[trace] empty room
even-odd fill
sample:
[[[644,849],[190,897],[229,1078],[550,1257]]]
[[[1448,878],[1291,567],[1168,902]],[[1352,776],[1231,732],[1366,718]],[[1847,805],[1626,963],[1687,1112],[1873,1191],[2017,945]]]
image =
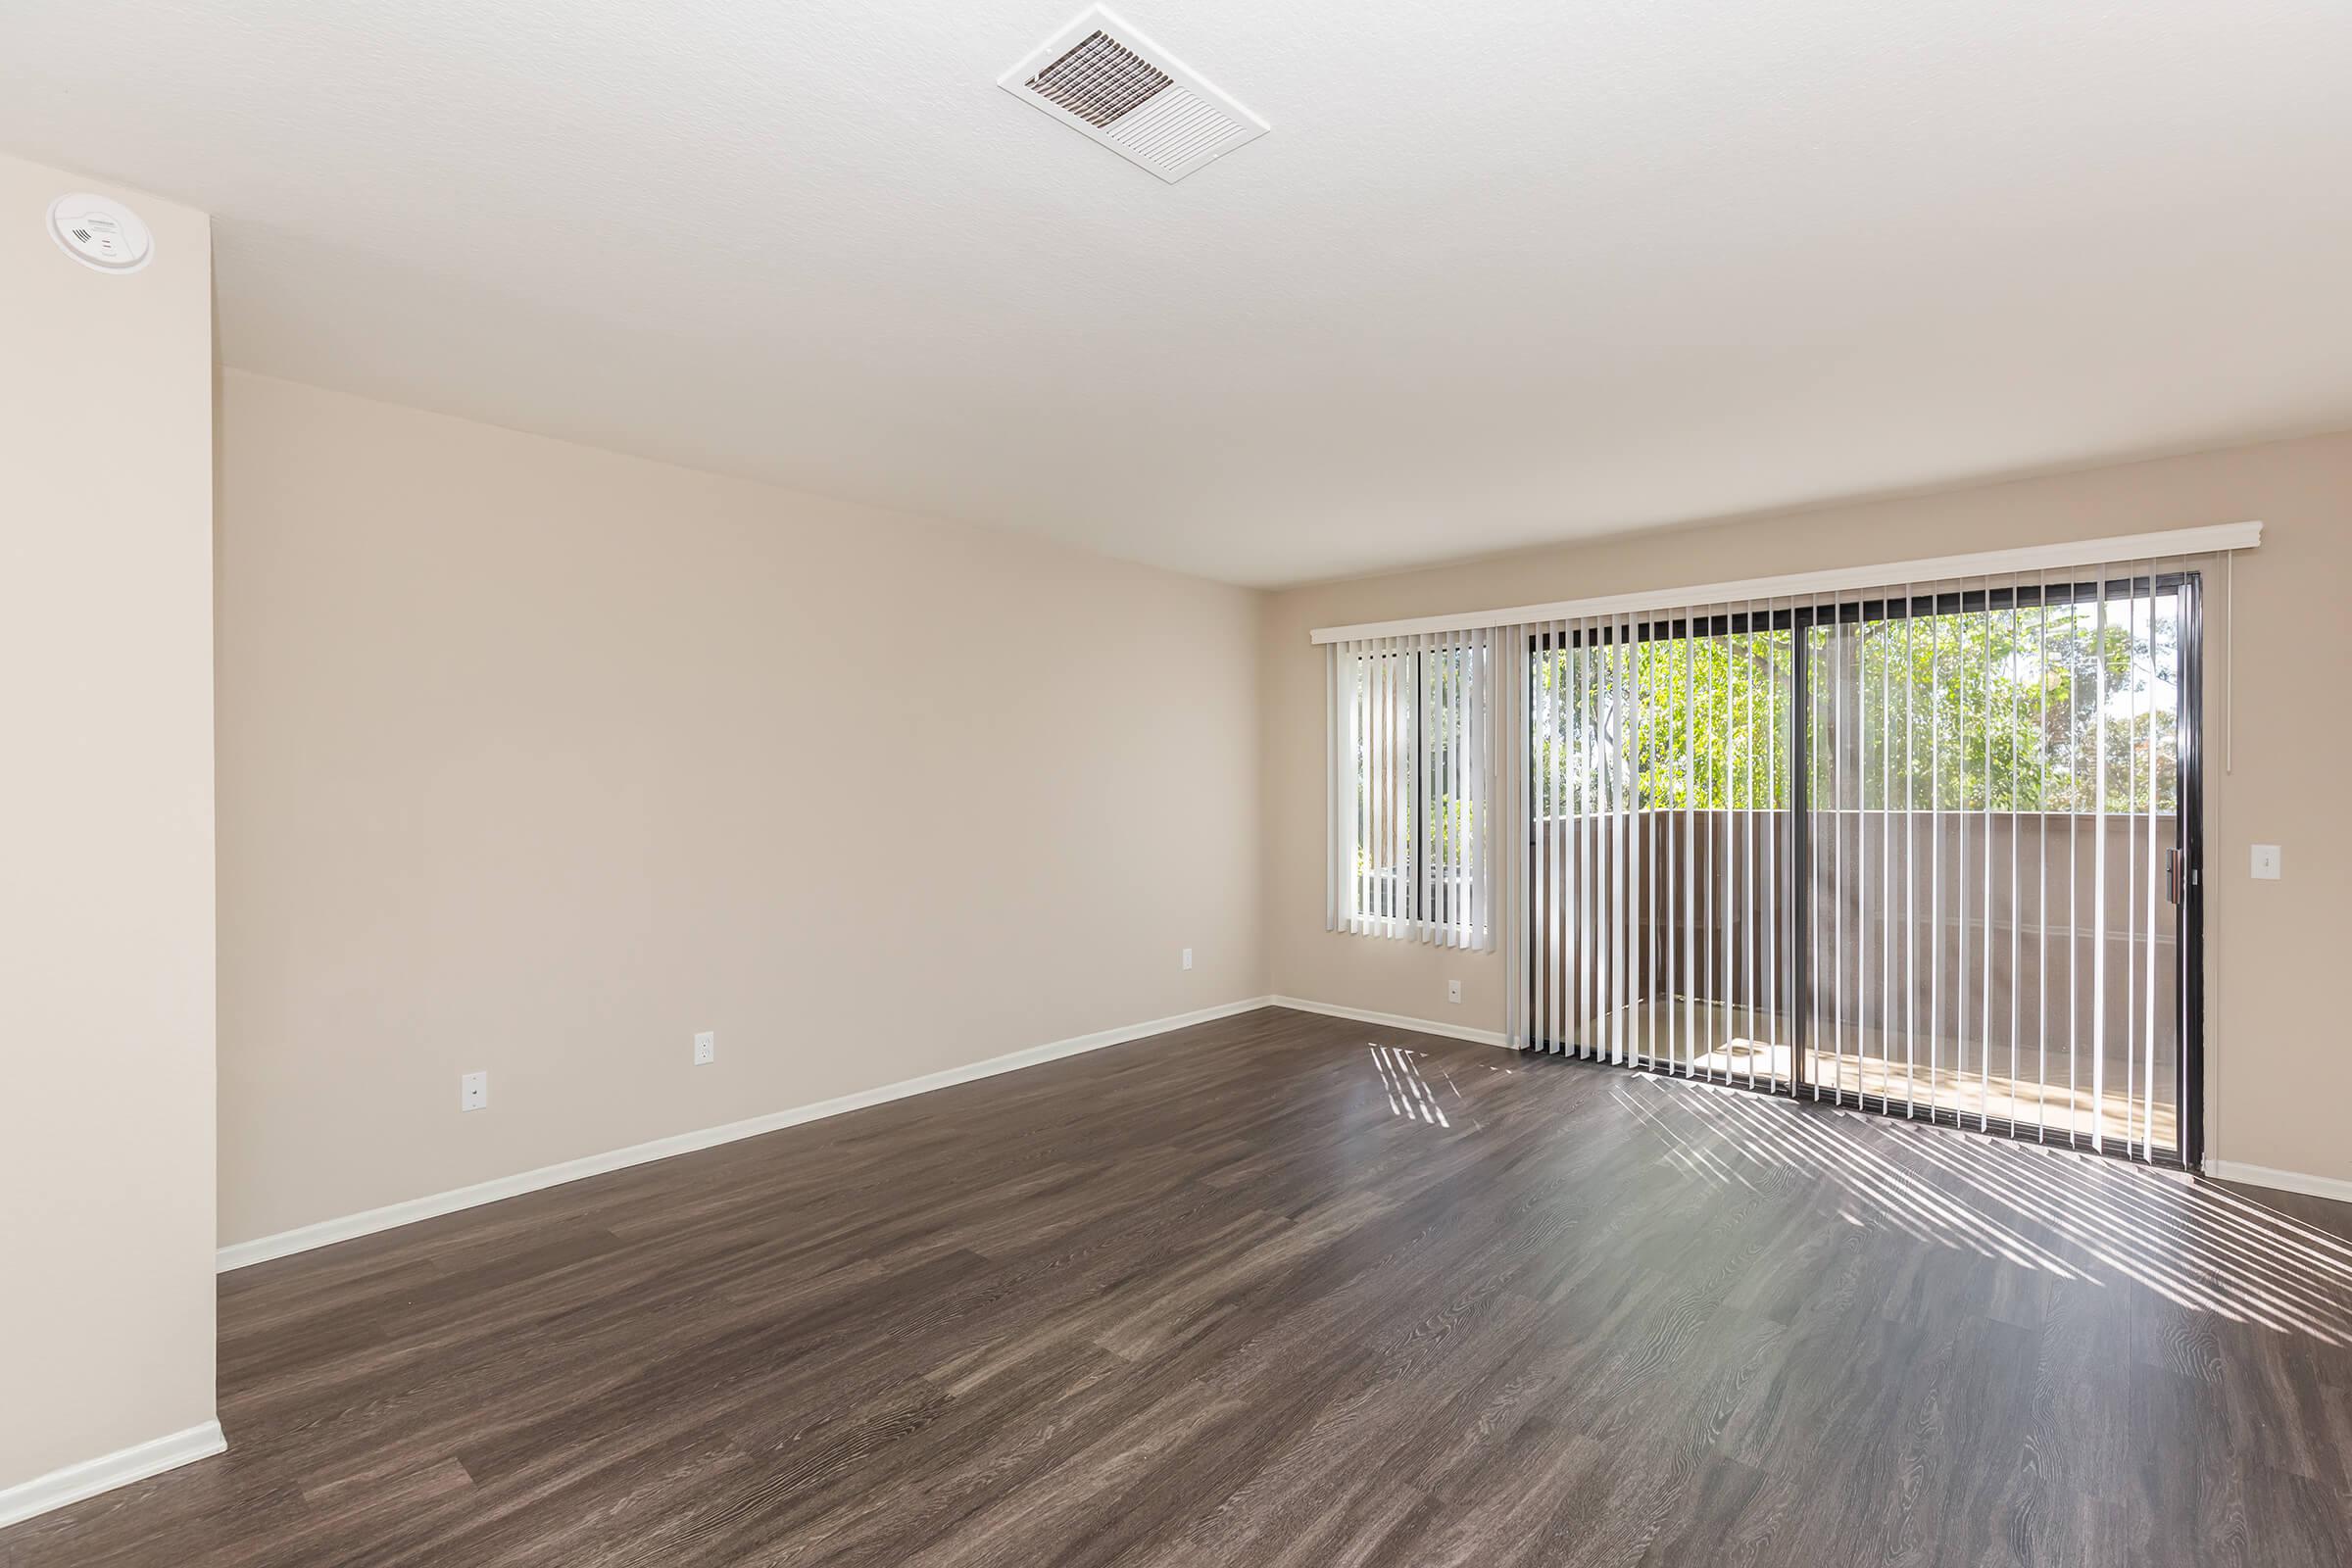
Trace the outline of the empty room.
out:
[[[0,37],[0,1568],[2343,1568],[2352,1561],[2352,1049],[2336,985],[2352,947],[2352,12],[2333,0],[1894,6],[1805,0],[1608,5],[1077,0],[7,0]]]

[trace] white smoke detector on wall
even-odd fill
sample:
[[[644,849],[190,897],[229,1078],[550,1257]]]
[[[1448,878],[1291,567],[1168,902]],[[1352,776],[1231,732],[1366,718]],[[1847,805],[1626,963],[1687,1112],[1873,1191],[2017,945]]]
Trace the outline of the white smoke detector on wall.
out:
[[[96,270],[117,274],[139,270],[153,258],[153,239],[143,220],[122,204],[97,194],[78,192],[58,197],[50,206],[48,217],[49,231],[69,255]]]
[[[1172,183],[1267,131],[1267,123],[1162,50],[1107,8],[1091,7],[1000,77],[1000,86]]]

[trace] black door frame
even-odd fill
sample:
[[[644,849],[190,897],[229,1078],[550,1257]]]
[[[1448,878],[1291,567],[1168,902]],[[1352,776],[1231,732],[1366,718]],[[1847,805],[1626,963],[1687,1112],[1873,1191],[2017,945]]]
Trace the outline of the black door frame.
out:
[[[1846,600],[1840,602],[1632,621],[1635,642],[1733,635],[1753,629],[1791,631],[1789,756],[1792,865],[1809,867],[1812,836],[1810,788],[1812,725],[1809,632],[1816,627],[1895,618],[1894,606],[1906,616],[1985,612],[2022,604],[2089,603],[2120,588],[2127,599],[2172,591],[2178,596],[2179,703],[2176,852],[2179,858],[2175,1004],[2180,1049],[2175,1100],[2180,1147],[2144,1154],[2109,1140],[2094,1152],[2161,1166],[2201,1168],[2204,1151],[2204,700],[2202,572],[2184,569],[1990,588]],[[1809,1010],[1794,1004],[1810,991],[1810,942],[1790,941],[1789,1076],[1733,1085],[1788,1098],[1811,1098],[1913,1121],[1960,1127],[2032,1142],[2050,1142],[2034,1124],[1833,1089],[1825,1096],[1810,1077]],[[1790,877],[1790,932],[1802,930],[1813,902],[1812,876]],[[1642,1056],[1622,1065],[1669,1076],[1684,1076],[1676,1064]],[[1530,694],[1534,689],[1534,662],[1552,649],[1551,635],[1530,633]],[[1526,871],[1531,877],[1536,839],[1531,803]],[[1559,1054],[1592,1060],[1576,1042],[1560,1042]],[[1620,629],[1613,625],[1592,631],[1595,643],[1614,643]],[[2094,1145],[2070,1135],[2060,1146],[2092,1152]],[[1539,963],[1530,962],[1528,983],[1531,1011]],[[1577,630],[1560,644],[1573,648],[1589,634]],[[1529,801],[1537,800],[1531,745]],[[1530,948],[1541,940],[1531,925]]]

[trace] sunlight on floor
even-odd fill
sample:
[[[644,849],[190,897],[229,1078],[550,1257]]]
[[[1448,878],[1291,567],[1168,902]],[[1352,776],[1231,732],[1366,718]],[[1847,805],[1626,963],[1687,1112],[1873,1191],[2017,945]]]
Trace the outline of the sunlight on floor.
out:
[[[2170,1080],[2177,1063],[2167,1043],[2151,1062],[2116,1059],[2095,1068],[2085,1051],[2078,1063],[2064,1045],[2023,1037],[2012,1052],[1997,1023],[1991,1070],[1986,1070],[1981,1045],[1923,1034],[1881,1036],[1878,1030],[1850,1023],[1812,1056],[1809,1071],[1818,1088],[1886,1098],[1891,1104],[1951,1111],[1962,1116],[2007,1118],[2055,1142],[2104,1140],[2173,1150],[2179,1135]],[[1789,1047],[1771,1041],[1774,1020],[1755,1010],[1697,1001],[1645,999],[1573,1027],[1571,1039],[1621,1045],[1674,1062],[1676,1073],[1746,1084],[1790,1078]],[[2157,1087],[2152,1096],[2140,1081],[2152,1065]]]
[[[1629,1077],[1612,1092],[1617,1102],[1666,1141],[1665,1161],[1711,1181],[1748,1186],[1770,1170],[1824,1178],[1840,1186],[1839,1212],[1849,1224],[1898,1229],[1924,1240],[2094,1285],[2128,1278],[2184,1307],[2334,1345],[2352,1345],[2352,1244],[2212,1183],[2082,1152],[1777,1101],[1737,1089]]]
[[[1451,1125],[1423,1076],[1415,1058],[1419,1054],[1409,1050],[1367,1043],[1367,1048],[1381,1076],[1393,1113],[1406,1119],[1416,1119],[1439,1126]],[[1458,1101],[1460,1097],[1457,1089],[1452,1096]]]

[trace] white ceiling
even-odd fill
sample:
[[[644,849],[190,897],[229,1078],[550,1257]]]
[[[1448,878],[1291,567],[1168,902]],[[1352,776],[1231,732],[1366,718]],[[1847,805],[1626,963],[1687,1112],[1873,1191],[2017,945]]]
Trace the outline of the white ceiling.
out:
[[[1128,20],[1272,122],[1273,133],[1171,187],[995,87],[994,78],[1077,10],[1076,0],[9,0],[0,18],[0,148],[198,204],[216,215],[221,355],[231,365],[803,488],[1011,527],[1242,583],[1285,583],[1645,524],[2352,424],[2352,7],[2339,0],[1614,0],[1441,5],[1422,0],[1127,0]]]

